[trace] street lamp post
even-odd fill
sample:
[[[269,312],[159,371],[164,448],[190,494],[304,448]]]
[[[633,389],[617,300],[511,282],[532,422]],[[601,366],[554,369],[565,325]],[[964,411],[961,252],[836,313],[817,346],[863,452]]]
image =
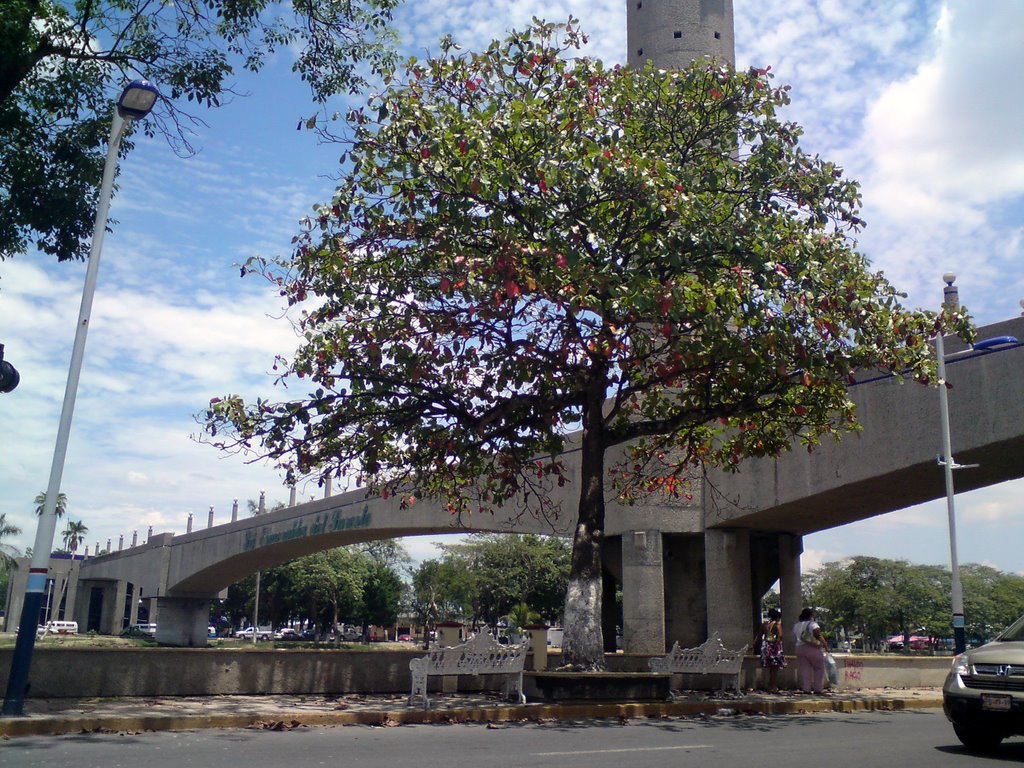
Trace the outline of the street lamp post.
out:
[[[964,602],[958,561],[955,512],[953,470],[978,466],[957,464],[953,458],[951,445],[948,396],[946,381],[946,355],[944,349],[944,339],[941,331],[935,336],[941,427],[942,453],[937,462],[943,467],[948,521],[951,571],[951,603],[955,653],[960,654],[966,650]],[[942,276],[945,283],[943,305],[945,310],[956,311],[959,307],[958,291],[954,284],[956,275],[950,271]],[[1010,336],[1002,336],[975,342],[966,352],[978,352],[1018,344],[1017,338]]]
[[[939,394],[939,411],[942,427],[942,455],[939,459],[946,482],[946,515],[949,520],[949,566],[953,616],[953,645],[956,653],[963,653],[967,648],[967,640],[964,630],[964,591],[959,580],[959,561],[956,555],[956,512],[953,505],[953,461],[949,435],[949,399],[946,393],[946,368],[941,330],[935,337],[935,353],[938,358]]]
[[[953,475],[954,463],[952,455],[949,416],[948,396],[946,382],[945,356],[943,335],[941,331],[935,337],[936,349],[942,447],[943,453],[938,462],[943,466],[948,520],[951,572],[951,598],[955,653],[963,653],[966,647],[965,636],[965,621],[962,588],[960,578],[957,546]],[[947,273],[942,277],[946,282],[944,293],[944,304],[947,309],[955,309],[958,305],[956,290],[953,284],[956,276],[952,273]]]
[[[118,101],[112,122],[78,321],[43,511],[39,517],[25,595],[6,693],[1,714],[5,716],[22,716],[40,609],[46,587],[49,562],[57,520],[55,512],[63,470],[97,278],[120,142],[131,120],[144,118],[154,106],[159,94],[154,86],[142,79],[131,83],[124,89]]]

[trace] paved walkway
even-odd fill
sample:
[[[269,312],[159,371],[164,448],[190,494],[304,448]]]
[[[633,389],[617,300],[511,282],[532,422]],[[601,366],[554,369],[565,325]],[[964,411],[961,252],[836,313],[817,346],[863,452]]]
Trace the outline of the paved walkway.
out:
[[[542,703],[512,704],[488,694],[432,694],[430,710],[408,704],[405,695],[300,695],[114,698],[106,699],[27,699],[24,717],[0,717],[0,738],[28,735],[240,727],[283,729],[316,725],[365,725],[388,726],[417,723],[490,722],[708,716],[728,717],[743,714],[790,714],[837,711],[889,710],[942,707],[941,690],[932,688],[844,689],[818,696],[786,691],[779,694],[749,691],[740,697],[732,693],[688,691],[672,701],[613,703]]]

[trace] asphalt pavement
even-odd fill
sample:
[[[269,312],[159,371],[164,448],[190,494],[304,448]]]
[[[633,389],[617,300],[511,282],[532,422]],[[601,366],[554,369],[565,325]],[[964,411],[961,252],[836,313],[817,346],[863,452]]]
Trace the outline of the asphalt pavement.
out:
[[[621,719],[700,716],[733,716],[743,714],[796,714],[816,712],[886,711],[942,707],[941,691],[936,688],[888,688],[856,689],[840,688],[817,696],[789,690],[776,694],[751,690],[740,695],[730,692],[683,691],[671,701],[613,702],[511,703],[491,694],[431,694],[429,710],[420,704],[410,705],[405,695],[302,695],[96,698],[84,699],[27,699],[23,717],[0,717],[0,738],[49,734],[160,731],[214,728],[252,728],[282,730],[313,725],[364,725],[393,726],[418,723],[572,721],[599,718]]]

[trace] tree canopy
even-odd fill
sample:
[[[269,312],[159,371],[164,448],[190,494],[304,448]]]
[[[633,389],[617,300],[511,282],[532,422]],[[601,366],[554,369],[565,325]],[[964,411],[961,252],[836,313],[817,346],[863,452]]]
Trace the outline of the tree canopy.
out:
[[[145,125],[146,132],[162,132],[179,151],[189,148],[187,125],[197,119],[184,108],[193,103],[215,108],[232,92],[232,77],[237,67],[257,72],[274,51],[296,51],[293,70],[311,86],[314,99],[321,102],[334,93],[357,92],[366,85],[365,74],[392,68],[389,25],[397,0],[294,0],[290,4],[261,0],[196,0],[184,3],[166,3],[149,0],[98,0],[94,2],[68,2],[64,0],[0,0],[0,210],[0,260],[34,247],[61,260],[87,257],[113,104],[122,87],[131,79],[146,78],[158,86],[163,97]],[[120,151],[125,155],[133,145],[126,140]]]
[[[804,588],[808,604],[818,607],[824,620],[830,628],[862,633],[868,644],[876,649],[893,634],[925,634],[933,638],[952,637],[949,569],[941,566],[912,564],[905,561],[857,556],[842,561],[827,563],[804,576]],[[982,643],[992,638],[1024,612],[1024,577],[977,564],[964,564],[960,568],[965,602],[966,633],[973,643]]]
[[[620,497],[631,500],[653,492],[686,493],[685,481],[706,464],[735,468],[744,457],[771,456],[857,427],[846,386],[859,368],[932,377],[934,364],[925,340],[950,319],[904,309],[898,291],[856,251],[851,237],[860,227],[858,187],[837,166],[799,148],[800,128],[778,114],[790,98],[766,70],[737,71],[706,61],[681,71],[608,67],[596,59],[572,57],[584,38],[573,21],[564,26],[538,24],[478,53],[464,53],[448,38],[435,59],[414,61],[349,117],[352,133],[338,193],[310,219],[289,259],[252,261],[249,268],[275,282],[295,310],[302,345],[276,366],[290,393],[281,401],[214,398],[204,418],[214,444],[273,457],[291,474],[355,475],[372,493],[443,497],[457,515],[477,514],[514,499],[530,512],[553,514],[551,488],[571,481],[579,492],[572,564],[566,600],[564,658],[581,668],[602,666],[600,555],[609,471]],[[569,478],[560,458],[574,429],[580,450],[579,476]],[[627,462],[606,468],[606,451],[629,444]]]
[[[376,553],[386,552],[386,557],[375,556],[359,545],[322,551],[261,571],[259,620],[279,626],[292,622],[305,622],[322,634],[333,631],[338,635],[341,623],[387,626],[396,623],[405,589],[398,568],[408,557],[400,543],[390,540],[377,543]],[[256,578],[252,575],[229,587],[227,601],[216,610],[236,626],[244,619],[251,621],[254,615]]]

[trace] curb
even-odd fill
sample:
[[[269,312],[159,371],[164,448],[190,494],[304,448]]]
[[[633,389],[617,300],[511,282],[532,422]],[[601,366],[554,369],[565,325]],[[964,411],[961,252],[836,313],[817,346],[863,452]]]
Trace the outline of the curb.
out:
[[[419,710],[406,708],[327,712],[300,712],[285,710],[256,713],[190,715],[172,714],[49,716],[30,716],[23,718],[0,719],[0,738],[78,733],[163,731],[220,728],[254,728],[284,730],[306,726],[339,725],[392,726],[411,724],[438,724],[554,721],[559,720],[669,718],[674,717],[802,714],[828,712],[888,711],[943,707],[941,694],[913,698],[871,697],[852,699],[824,699],[696,701],[614,703],[547,704]]]

